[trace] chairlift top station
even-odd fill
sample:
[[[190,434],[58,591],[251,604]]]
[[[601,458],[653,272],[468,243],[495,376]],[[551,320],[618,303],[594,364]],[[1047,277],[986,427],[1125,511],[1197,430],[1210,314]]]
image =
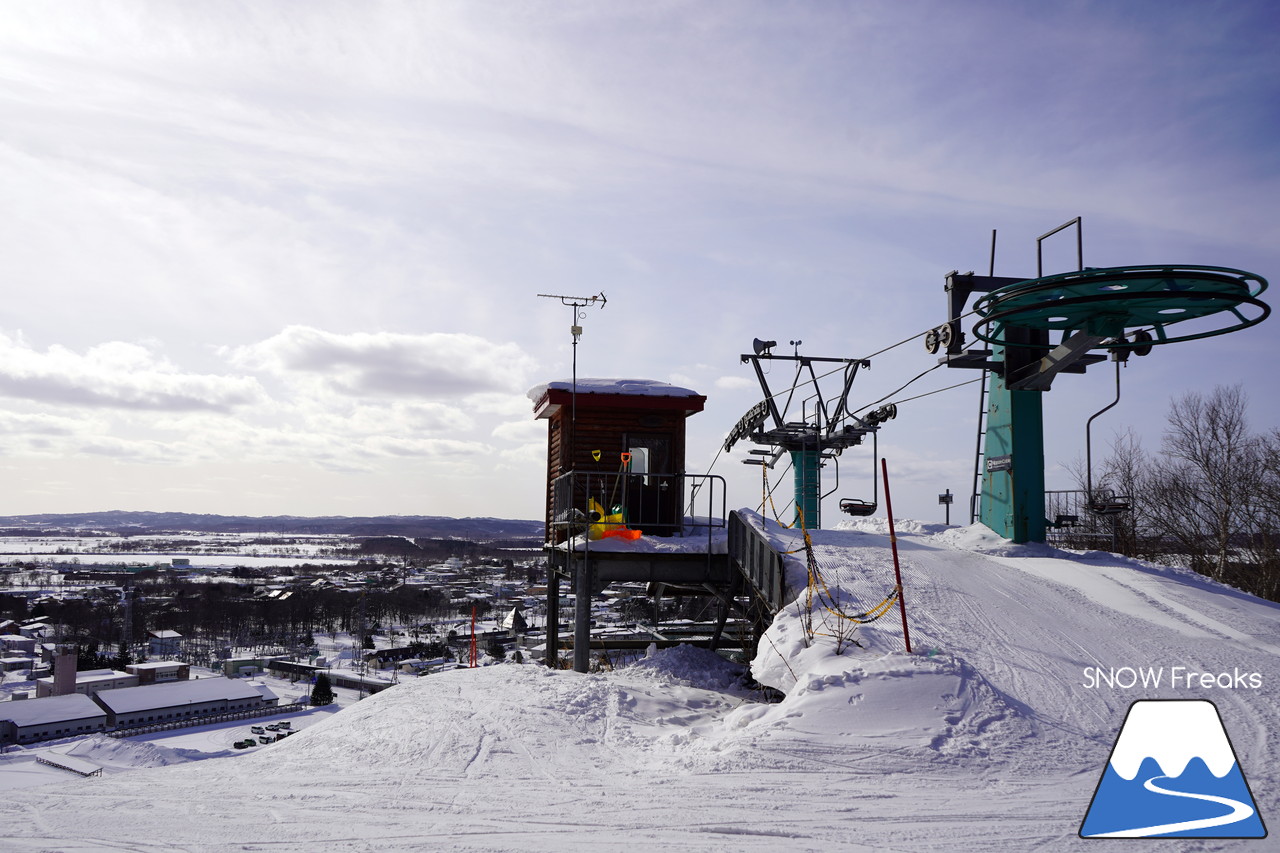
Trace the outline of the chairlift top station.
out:
[[[994,276],[995,232],[988,276],[953,271],[946,276],[947,320],[880,352],[922,337],[929,354],[943,353],[935,366],[983,370],[971,522],[978,520],[1013,542],[1044,542],[1046,534],[1042,395],[1060,373],[1079,373],[1110,356],[1116,364],[1118,402],[1120,362],[1160,346],[1238,331],[1261,322],[1271,311],[1259,297],[1268,284],[1261,276],[1231,268],[1185,265],[1149,265],[1095,269],[1084,267],[1079,217],[1037,238],[1038,269],[1035,279]],[[530,392],[536,418],[548,420],[547,550],[552,562],[548,585],[548,663],[558,660],[559,580],[572,577],[575,593],[573,668],[587,672],[590,643],[590,598],[595,585],[615,580],[646,581],[659,592],[665,586],[719,598],[722,612],[711,645],[715,644],[744,584],[772,590],[782,573],[780,557],[734,535],[736,512],[729,520],[729,555],[712,552],[712,530],[725,525],[723,478],[684,471],[684,420],[702,409],[706,398],[690,390],[644,380],[578,379],[576,353],[585,307],[605,305],[604,293],[588,297],[538,295],[558,300],[573,311],[573,375],[570,381],[539,386]],[[853,381],[874,355],[859,359],[802,356],[796,339],[792,356],[774,354],[778,342],[756,339],[751,352],[740,357],[754,368],[764,396],[729,432],[724,450],[744,438],[759,446],[745,462],[768,469],[789,454],[795,485],[795,520],[798,526],[820,528],[821,468],[834,463],[838,490],[840,453],[872,436],[874,490],[878,429],[897,415],[897,404],[882,399],[856,409],[848,403]],[[592,551],[591,540],[616,532],[685,536],[684,491],[688,485],[691,501],[706,486],[705,542],[693,550],[647,554],[633,549]],[[1039,250],[1044,239],[1075,225],[1078,269],[1045,277]],[[795,366],[789,390],[772,392],[764,362],[789,362]],[[1096,499],[1090,474],[1088,510],[1103,515],[1126,511],[1127,500]],[[877,509],[874,491],[871,500],[843,499],[840,509],[859,517]],[[974,347],[966,348],[962,320],[974,316]],[[824,394],[819,380],[839,373],[839,392]],[[762,631],[759,612],[744,613]],[[743,575],[729,570],[730,554]]]
[[[1037,273],[1034,278],[994,276],[995,231],[992,236],[991,267],[987,276],[952,271],[945,276],[947,320],[921,334],[928,353],[940,355],[938,366],[983,370],[971,519],[1016,542],[1043,542],[1046,536],[1043,415],[1042,397],[1060,373],[1084,373],[1090,364],[1150,354],[1155,347],[1225,334],[1257,325],[1269,315],[1270,307],[1259,298],[1268,281],[1254,273],[1223,267],[1175,263],[1089,269],[1083,265],[1082,221],[1079,216],[1037,238]],[[897,414],[894,402],[865,413],[849,404],[849,394],[859,370],[870,368],[870,359],[803,356],[796,341],[793,355],[775,353],[778,342],[757,339],[740,361],[752,364],[764,398],[741,418],[723,443],[726,450],[744,438],[758,446],[744,462],[769,468],[788,455],[795,481],[795,521],[813,529],[821,526],[820,500],[838,489],[838,456],[871,436],[874,445],[880,427]],[[1045,276],[1041,245],[1049,237],[1074,227],[1078,269]],[[795,366],[789,390],[773,391],[763,363],[788,362]],[[844,499],[840,508],[853,515],[870,515],[878,507],[873,493],[872,500]],[[1126,503],[1087,496],[1093,512],[1123,512]],[[571,388],[554,387],[539,401],[540,417],[548,417],[556,393],[575,397]],[[827,494],[822,493],[821,468],[834,461],[837,485]],[[670,391],[645,388],[643,408],[656,405]],[[838,389],[824,396],[818,380],[839,373]],[[970,332],[974,345],[966,347],[965,318],[976,318]],[[605,391],[588,384],[577,392]],[[581,460],[555,460],[574,468]],[[681,388],[677,394],[699,396]]]
[[[948,273],[946,283],[948,321],[925,334],[925,345],[930,354],[946,348],[939,362],[949,367],[976,368],[987,372],[979,432],[985,435],[980,472],[982,484],[973,514],[994,531],[1016,542],[1044,542],[1046,535],[1042,393],[1049,390],[1058,373],[1083,373],[1089,364],[1149,354],[1155,346],[1220,335],[1256,325],[1267,317],[1271,309],[1257,297],[1268,287],[1265,278],[1231,268],[1175,264],[1096,268],[1084,267],[1080,217],[1037,237],[1037,277],[1028,279]],[[1075,226],[1078,270],[1044,277],[1041,250],[1044,239]],[[966,350],[961,320],[973,314],[978,318],[971,332],[980,345]],[[1096,512],[1122,511],[1126,506],[1087,497]],[[973,295],[978,294],[967,314],[964,309]]]
[[[1038,237],[1036,278],[995,277],[993,232],[991,269],[987,277],[953,271],[946,275],[947,321],[923,333],[925,348],[931,355],[943,351],[939,365],[984,370],[971,518],[1016,542],[1044,542],[1046,535],[1042,397],[1059,373],[1084,373],[1088,366],[1111,358],[1119,364],[1131,354],[1145,356],[1156,346],[1225,334],[1255,325],[1268,317],[1271,308],[1258,297],[1268,285],[1259,275],[1231,268],[1177,264],[1092,268],[1083,266],[1082,219],[1078,217]],[[789,452],[794,473],[797,523],[820,527],[820,467],[870,434],[874,440],[880,425],[896,416],[896,405],[888,404],[859,419],[847,400],[857,369],[870,367],[870,359],[814,358],[800,355],[782,356],[772,354],[777,342],[756,339],[752,353],[740,357],[753,365],[766,398],[739,421],[725,442],[725,450],[744,437],[761,446],[746,463],[770,467]],[[1041,244],[1046,238],[1075,227],[1077,270],[1044,276]],[[770,391],[761,360],[784,359],[797,363],[791,389],[778,395]],[[844,364],[841,394],[824,400],[812,365],[825,362]],[[1128,510],[1127,498],[1094,495],[1090,475],[1088,505],[1093,513],[1112,514]],[[785,411],[803,385],[813,385],[798,421],[788,420]],[[840,508],[854,515],[868,515],[877,509],[874,500],[842,499]],[[971,332],[978,345],[967,349],[962,320],[977,316]]]

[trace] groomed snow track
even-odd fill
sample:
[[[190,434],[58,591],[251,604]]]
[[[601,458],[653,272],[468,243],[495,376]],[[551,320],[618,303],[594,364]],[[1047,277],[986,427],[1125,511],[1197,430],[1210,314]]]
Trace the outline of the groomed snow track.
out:
[[[753,674],[787,694],[782,703],[762,703],[717,656],[688,647],[660,651],[633,667],[606,675],[554,672],[529,664],[462,670],[402,683],[284,741],[254,753],[10,792],[0,809],[6,850],[269,851],[353,850],[586,851],[644,849],[686,851],[1094,850],[1077,832],[1130,702],[1143,698],[1209,698],[1218,708],[1264,820],[1280,820],[1280,608],[1182,570],[1153,567],[1103,553],[1068,554],[1040,546],[1013,546],[980,527],[955,529],[901,523],[898,538],[915,655],[903,653],[898,620],[888,618],[858,629],[859,643],[837,656],[826,638],[807,639],[794,605],[782,609],[760,645]],[[882,594],[892,567],[884,523],[867,520],[813,534],[818,562],[856,598]],[[1088,668],[1164,667],[1165,681],[1156,687],[1089,686]],[[1170,685],[1167,672],[1176,665],[1200,673],[1257,672],[1257,689]],[[757,522],[780,552],[795,549],[800,534]],[[1266,849],[1255,841],[1193,841],[1196,850]],[[1167,839],[1144,843],[1147,851],[1187,850],[1187,840]]]

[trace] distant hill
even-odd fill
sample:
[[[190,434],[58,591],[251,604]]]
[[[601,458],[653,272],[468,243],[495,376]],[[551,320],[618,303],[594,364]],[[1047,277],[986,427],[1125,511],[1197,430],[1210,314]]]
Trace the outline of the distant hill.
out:
[[[0,517],[0,534],[38,534],[56,531],[93,531],[125,535],[189,532],[222,533],[247,533],[342,534],[356,536],[396,536],[430,538],[455,538],[479,541],[530,539],[542,540],[543,521],[488,518],[459,518],[428,516],[324,517],[274,516],[259,517],[163,512],[107,511],[92,513],[44,514]]]

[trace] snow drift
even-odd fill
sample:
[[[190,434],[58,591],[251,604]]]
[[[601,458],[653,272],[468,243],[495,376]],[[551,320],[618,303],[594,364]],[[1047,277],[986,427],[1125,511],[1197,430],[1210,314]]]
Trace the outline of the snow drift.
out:
[[[402,683],[272,746],[245,754],[11,792],[0,813],[6,820],[6,850],[310,850],[335,845],[354,850],[594,851],[605,849],[776,851],[985,849],[1019,851],[1087,844],[1076,836],[1129,704],[1145,698],[1211,698],[1229,731],[1264,818],[1277,813],[1280,767],[1278,607],[1192,574],[1107,555],[1012,545],[980,527],[956,529],[898,524],[904,586],[915,654],[904,653],[897,613],[858,628],[837,654],[831,626],[805,631],[803,608],[794,604],[779,615],[761,645],[750,675],[786,695],[770,704],[739,669],[697,649],[667,649],[618,672],[585,675],[517,664],[451,672]],[[813,534],[816,560],[848,606],[875,604],[894,584],[884,523],[869,519]],[[1088,669],[1149,665],[1213,673],[1244,667],[1260,676],[1257,689],[1202,688],[1197,684],[1109,687],[1084,677]],[[761,522],[783,551],[800,547],[799,534]],[[1207,841],[1205,849],[1224,849],[1249,842]],[[1155,840],[1147,850],[1178,849],[1175,841]]]

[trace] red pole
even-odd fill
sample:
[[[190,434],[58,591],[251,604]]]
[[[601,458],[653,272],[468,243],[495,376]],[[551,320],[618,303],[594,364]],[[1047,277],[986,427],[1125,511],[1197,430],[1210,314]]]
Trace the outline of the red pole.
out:
[[[897,543],[892,511],[887,466],[887,460],[881,458],[885,496],[885,501],[889,527],[889,531],[902,624],[906,653],[911,654],[911,647],[905,610],[905,603],[898,554]]]
[[[477,642],[476,635],[476,607],[473,603],[471,618],[471,630],[470,659],[469,663],[472,668],[478,666]]]

